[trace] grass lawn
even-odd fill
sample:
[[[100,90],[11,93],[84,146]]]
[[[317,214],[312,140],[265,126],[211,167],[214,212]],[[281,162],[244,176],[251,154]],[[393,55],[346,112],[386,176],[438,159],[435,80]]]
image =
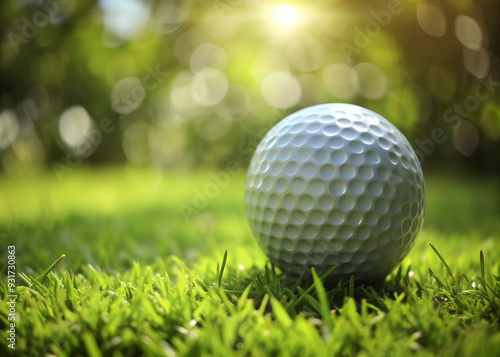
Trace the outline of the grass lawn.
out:
[[[425,222],[415,247],[399,268],[388,277],[382,287],[356,286],[352,282],[326,287],[317,276],[312,284],[281,279],[279,271],[270,266],[251,235],[245,217],[243,199],[244,174],[232,175],[228,182],[215,179],[217,173],[168,174],[145,170],[118,168],[93,171],[79,168],[59,182],[53,173],[17,178],[0,177],[0,300],[9,301],[7,280],[8,246],[15,246],[16,287],[15,352],[8,347],[9,305],[0,303],[0,357],[10,353],[21,356],[192,356],[203,355],[226,356],[414,356],[500,356],[500,211],[498,182],[493,178],[438,172],[426,173],[427,207]],[[62,253],[67,256],[46,275],[42,274]]]

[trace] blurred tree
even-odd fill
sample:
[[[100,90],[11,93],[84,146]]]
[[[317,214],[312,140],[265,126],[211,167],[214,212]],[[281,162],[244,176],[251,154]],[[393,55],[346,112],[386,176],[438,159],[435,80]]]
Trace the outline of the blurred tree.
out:
[[[90,164],[129,162],[167,168],[188,168],[203,165],[225,165],[231,158],[246,163],[263,133],[284,116],[302,107],[325,102],[349,102],[367,107],[387,117],[407,135],[424,164],[447,163],[500,170],[500,98],[498,82],[500,78],[499,2],[495,0],[469,1],[324,1],[305,4],[215,0],[211,1],[125,0],[80,1],[56,0],[19,2],[12,0],[0,2],[0,158],[3,171],[12,174],[46,166],[68,171],[83,162]]]

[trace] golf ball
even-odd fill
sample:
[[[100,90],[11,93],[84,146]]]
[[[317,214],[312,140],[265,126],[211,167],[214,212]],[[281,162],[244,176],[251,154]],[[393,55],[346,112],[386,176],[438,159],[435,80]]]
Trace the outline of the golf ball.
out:
[[[310,275],[312,266],[320,274],[337,265],[330,278],[336,281],[347,280],[353,274],[357,282],[374,282],[382,280],[399,264],[412,248],[423,221],[425,206],[425,193],[423,173],[416,155],[405,136],[389,121],[372,111],[355,105],[345,104],[321,104],[300,110],[288,116],[275,125],[260,142],[252,158],[247,174],[245,194],[246,213],[253,233],[262,249],[273,263],[288,275]]]

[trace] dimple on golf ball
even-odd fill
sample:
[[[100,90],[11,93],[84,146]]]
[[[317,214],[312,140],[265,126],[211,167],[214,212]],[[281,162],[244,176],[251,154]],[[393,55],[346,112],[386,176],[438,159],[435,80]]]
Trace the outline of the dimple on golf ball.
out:
[[[405,136],[385,118],[365,108],[348,104],[321,104],[300,110],[288,116],[275,125],[260,142],[252,158],[247,174],[245,195],[246,213],[253,233],[262,249],[273,263],[287,275],[310,275],[312,266],[321,275],[337,264],[330,278],[337,281],[349,279],[352,274],[357,282],[373,282],[382,280],[398,265],[411,249],[423,222],[425,207],[425,193],[423,173],[416,155]]]

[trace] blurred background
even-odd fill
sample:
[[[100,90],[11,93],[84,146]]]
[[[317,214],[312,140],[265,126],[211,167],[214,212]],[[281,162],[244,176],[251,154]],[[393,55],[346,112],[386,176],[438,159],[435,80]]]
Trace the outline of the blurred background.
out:
[[[364,106],[388,118],[409,138],[424,167],[447,166],[500,173],[500,4],[497,0],[385,1],[335,1],[287,2],[232,0],[184,1],[154,0],[60,0],[36,1],[2,0],[0,4],[0,171],[9,176],[23,175],[39,170],[53,170],[59,179],[79,166],[118,165],[127,164],[173,170],[186,170],[203,167],[225,167],[231,159],[246,166],[261,136],[274,124],[288,114],[307,106],[329,102],[345,102]]]

